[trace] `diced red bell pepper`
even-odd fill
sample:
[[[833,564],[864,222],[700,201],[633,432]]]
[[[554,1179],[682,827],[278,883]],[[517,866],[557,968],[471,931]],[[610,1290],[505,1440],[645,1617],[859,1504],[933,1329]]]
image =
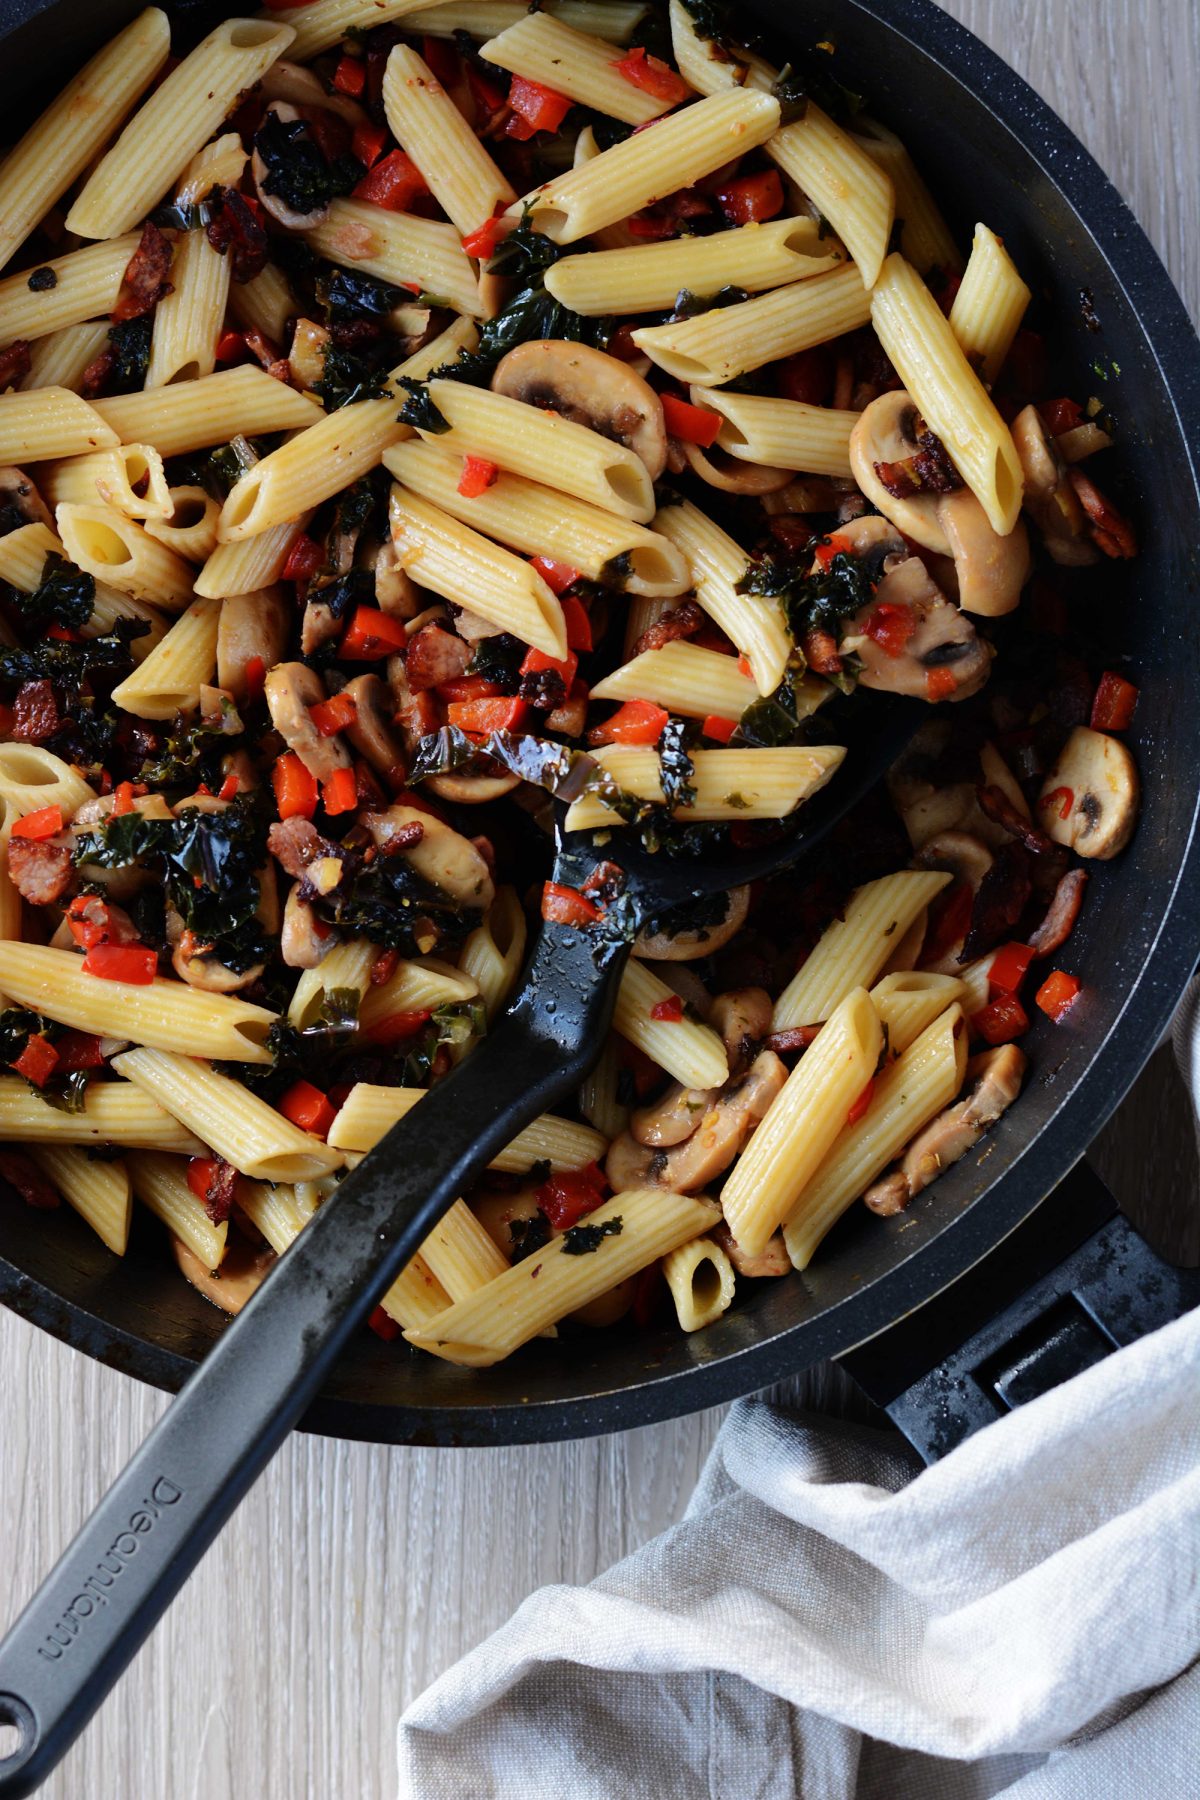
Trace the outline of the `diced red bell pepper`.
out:
[[[702,734],[721,743],[728,743],[737,729],[738,721],[716,715],[707,715],[702,722]]]
[[[272,781],[280,820],[296,817],[312,818],[316,810],[319,794],[317,781],[295,752],[287,752],[276,760],[272,773]]]
[[[50,838],[61,832],[65,826],[61,806],[53,805],[29,813],[12,824],[11,835],[15,838],[40,841]]]
[[[217,344],[216,362],[227,365],[235,363],[246,354],[245,340],[241,331],[230,329],[222,332]]]
[[[252,703],[261,697],[265,686],[266,669],[264,660],[260,655],[249,658],[244,670],[248,701]]]
[[[363,59],[342,54],[333,74],[333,87],[339,93],[356,98],[362,94],[366,83],[366,66]]]
[[[325,812],[332,817],[355,810],[358,805],[358,792],[353,769],[340,767],[322,786],[322,802]]]
[[[425,34],[421,42],[421,56],[440,85],[445,89],[454,86],[459,79],[460,63],[457,51],[450,42]]]
[[[999,995],[972,1016],[969,1022],[972,1032],[994,1046],[1010,1042],[1024,1034],[1029,1026],[1029,1019],[1017,996],[1011,992]]]
[[[609,719],[589,733],[589,742],[598,745],[609,743],[640,745],[652,745],[658,742],[671,716],[666,710],[650,702],[642,700],[630,700],[623,705]]]
[[[218,793],[218,798],[224,801],[229,802],[236,798],[240,790],[240,783],[237,775],[231,774],[225,778]]]
[[[496,483],[500,472],[498,464],[488,459],[467,453],[463,459],[463,466],[457,488],[458,493],[465,498],[476,498]]]
[[[1055,1023],[1060,1022],[1074,1004],[1081,990],[1081,984],[1077,978],[1060,970],[1054,970],[1041,985],[1035,995],[1035,1005]]]
[[[386,128],[364,119],[356,128],[352,140],[352,155],[369,170],[373,168],[383,154],[389,139],[389,133]]]
[[[578,890],[572,887],[552,882],[545,882],[543,888],[541,915],[545,921],[581,928],[596,922],[604,916],[603,911]]]
[[[667,432],[672,438],[707,448],[715,442],[723,421],[721,415],[710,409],[696,406],[670,393],[664,393],[661,398]]]
[[[868,1110],[874,1095],[876,1083],[874,1075],[867,1083],[847,1112],[847,1125],[854,1125],[864,1117]]]
[[[640,1100],[644,1099],[662,1083],[663,1071],[645,1052],[623,1038],[618,1040],[618,1056],[623,1070],[627,1071],[632,1079],[635,1095]]]
[[[384,659],[403,649],[407,641],[407,632],[403,622],[374,608],[359,606],[356,610],[350,624],[341,641],[338,654],[342,659],[367,661]]]
[[[21,1053],[11,1065],[17,1072],[39,1089],[44,1087],[45,1083],[58,1066],[60,1060],[57,1050],[44,1035],[35,1033],[29,1036]]]
[[[566,1171],[555,1174],[537,1191],[537,1205],[556,1231],[566,1231],[604,1202],[606,1182],[594,1164],[585,1169]]]
[[[68,1074],[100,1068],[106,1064],[101,1039],[96,1035],[71,1028],[61,1036],[56,1045],[61,1073]]]
[[[926,692],[930,703],[937,703],[949,699],[957,689],[957,682],[952,670],[947,667],[935,667],[926,672]]]
[[[397,149],[386,156],[369,170],[353,191],[355,197],[396,213],[406,211],[417,197],[428,192],[427,184],[416,164],[403,150]]]
[[[916,630],[916,618],[911,606],[902,602],[879,601],[868,613],[863,623],[864,632],[891,658],[898,657]]]
[[[111,941],[117,935],[113,932],[109,907],[104,901],[95,896],[80,895],[73,899],[67,908],[66,919],[69,930],[77,945],[86,950],[91,949],[94,945]],[[125,935],[125,941],[131,941],[128,930]]]
[[[480,675],[463,675],[437,684],[436,692],[443,701],[461,703],[498,697],[502,690],[493,682]]]
[[[1064,822],[1069,818],[1074,805],[1074,792],[1070,787],[1062,786],[1051,791],[1040,799],[1039,806],[1046,809],[1057,809],[1059,819]]]
[[[432,1018],[430,1009],[413,1009],[392,1014],[375,1022],[361,1031],[360,1035],[369,1042],[381,1047],[388,1047],[417,1035]]]
[[[852,554],[852,546],[849,540],[835,533],[818,542],[814,547],[814,558],[819,569],[823,571],[828,569],[838,554]]]
[[[494,731],[519,731],[525,722],[528,709],[527,702],[517,697],[499,697],[452,703],[447,707],[447,723],[470,734],[487,735]]]
[[[309,1082],[302,1079],[293,1084],[280,1098],[277,1105],[284,1117],[301,1129],[321,1138],[326,1137],[336,1115],[335,1109],[326,1094]]]
[[[778,365],[780,387],[785,398],[801,403],[820,406],[827,405],[832,393],[835,374],[834,359],[828,346],[813,346],[788,358]]]
[[[1008,942],[1000,947],[994,954],[988,970],[989,997],[994,999],[997,995],[1016,993],[1021,986],[1033,956],[1033,950],[1029,945],[1017,942]]]
[[[736,179],[717,191],[715,197],[718,205],[729,224],[734,225],[766,221],[778,215],[783,210],[784,198],[779,172],[773,168]]]
[[[189,1160],[186,1177],[188,1187],[196,1198],[203,1204],[208,1200],[212,1184],[221,1167],[221,1159],[193,1157]]]
[[[133,783],[129,781],[123,781],[118,783],[114,791],[112,817],[122,817],[134,811],[134,792]]]
[[[655,1002],[650,1009],[650,1019],[660,1022],[681,1022],[684,1016],[682,999],[676,995],[672,995]]]
[[[539,556],[534,556],[531,560],[531,565],[556,595],[560,596],[580,578],[580,571],[568,564]]]
[[[526,141],[538,132],[557,132],[572,104],[571,98],[541,84],[514,73],[507,100],[513,112],[506,126],[506,134],[520,141]]]
[[[324,552],[320,544],[306,534],[301,534],[292,545],[282,571],[282,578],[291,581],[308,581],[320,568],[324,560]]]
[[[58,623],[54,623],[48,627],[46,634],[49,639],[60,642],[71,643],[82,643],[82,634],[73,628]]]
[[[369,975],[369,981],[371,986],[384,986],[390,981],[400,962],[399,952],[394,949],[384,949],[379,952],[372,964]]]
[[[670,106],[679,105],[690,97],[691,90],[681,76],[662,60],[647,53],[645,47],[638,47],[613,64],[616,72],[634,86]]]
[[[367,1321],[368,1326],[373,1333],[385,1342],[392,1342],[402,1335],[402,1328],[398,1322],[391,1318],[381,1304],[374,1308]]]
[[[590,652],[594,646],[590,618],[581,600],[569,594],[561,603],[569,650],[576,652]]]
[[[343,691],[309,707],[309,714],[319,733],[325,737],[334,736],[355,723],[357,718],[357,706],[353,695]]]
[[[522,676],[550,671],[556,672],[562,676],[565,686],[569,689],[576,676],[578,665],[578,658],[574,653],[569,651],[567,657],[562,659],[556,658],[531,646],[520,665],[520,672]]]
[[[485,261],[493,255],[500,232],[502,221],[498,215],[487,220],[461,239],[463,251],[469,256]]]
[[[138,945],[97,944],[87,952],[82,964],[84,972],[102,979],[136,985],[150,985],[157,975],[157,955],[153,947]]]
[[[970,884],[964,881],[955,884],[941,893],[930,908],[929,925],[921,959],[927,965],[941,960],[965,937],[970,927],[974,898]]]
[[[1078,403],[1066,396],[1039,404],[1038,410],[1050,434],[1056,437],[1077,427],[1084,422],[1084,410]]]
[[[1113,671],[1104,671],[1096,690],[1090,720],[1091,729],[1102,731],[1120,731],[1128,728],[1132,721],[1139,695],[1138,688]]]

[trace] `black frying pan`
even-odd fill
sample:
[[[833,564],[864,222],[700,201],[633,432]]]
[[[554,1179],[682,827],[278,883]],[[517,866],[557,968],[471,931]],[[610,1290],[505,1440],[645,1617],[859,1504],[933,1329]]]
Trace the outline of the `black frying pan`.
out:
[[[1062,1028],[1039,1022],[1030,1041],[1034,1070],[1020,1102],[981,1147],[890,1222],[853,1209],[826,1241],[812,1270],[763,1287],[703,1334],[612,1332],[523,1350],[513,1364],[468,1372],[359,1336],[304,1426],[333,1435],[391,1442],[507,1443],[593,1434],[687,1412],[758,1388],[882,1333],[978,1264],[1058,1189],[1027,1237],[1011,1240],[1007,1268],[993,1261],[922,1323],[914,1353],[902,1327],[854,1365],[930,1455],[996,1410],[1031,1393],[1032,1341],[1043,1339],[1042,1385],[1186,1304],[1188,1284],[1142,1261],[1136,1305],[1111,1270],[1145,1254],[1120,1221],[989,1333],[987,1380],[980,1382],[978,1344],[948,1372],[925,1373],[1031,1278],[1099,1227],[1114,1209],[1078,1177],[1059,1187],[1142,1068],[1200,955],[1200,856],[1193,841],[1200,765],[1200,640],[1194,630],[1200,502],[1190,443],[1200,426],[1200,355],[1190,321],[1145,236],[1090,156],[1022,81],[928,0],[836,0],[793,21],[755,0],[748,9],[783,42],[833,37],[877,114],[902,133],[948,211],[967,229],[980,216],[1002,232],[1024,273],[1057,320],[1071,390],[1099,391],[1121,423],[1119,501],[1134,513],[1146,548],[1136,564],[1097,576],[1097,602],[1134,667],[1142,695],[1132,740],[1146,786],[1142,821],[1132,849],[1114,865],[1096,865],[1068,957],[1088,991]],[[222,1330],[222,1317],[179,1278],[144,1218],[126,1258],[118,1263],[71,1212],[47,1214],[0,1206],[0,1297],[17,1312],[110,1365],[166,1388],[178,1388]],[[137,0],[0,0],[0,93],[16,113],[33,93],[54,88],[138,9]],[[999,1347],[1021,1325],[1013,1375]]]

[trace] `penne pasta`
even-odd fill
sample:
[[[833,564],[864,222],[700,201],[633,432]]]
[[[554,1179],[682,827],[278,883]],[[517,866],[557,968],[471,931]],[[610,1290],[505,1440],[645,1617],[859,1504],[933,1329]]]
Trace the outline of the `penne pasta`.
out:
[[[674,997],[674,990],[643,962],[633,957],[623,973],[613,1018],[613,1029],[686,1087],[701,1089],[720,1087],[728,1077],[728,1057],[719,1035],[707,1025],[684,1014],[681,1019],[653,1017],[653,1008]]]
[[[368,1033],[375,1027],[399,1014],[428,1010],[432,1012],[441,1007],[473,999],[481,992],[472,975],[434,957],[424,957],[417,959],[400,961],[384,985],[369,985],[363,990],[358,1019],[359,1030]],[[337,952],[331,952],[324,962],[332,961]]]
[[[215,371],[217,345],[227,308],[231,284],[231,258],[214,250],[202,228],[185,233],[177,244],[171,272],[171,290],[158,303],[154,312],[151,352],[144,383],[146,391],[210,375]]]
[[[298,518],[267,530],[249,539],[216,546],[195,578],[194,591],[198,597],[230,598],[261,591],[280,579],[296,541],[303,535],[310,516],[305,512]]]
[[[113,700],[127,711],[144,719],[170,720],[180,713],[194,712],[199,708],[201,688],[215,682],[218,626],[222,601],[210,598],[196,600],[180,615],[159,643],[132,673],[113,689]]]
[[[634,343],[670,376],[704,388],[718,387],[758,367],[832,340],[866,323],[871,316],[871,299],[854,267],[848,264],[734,305],[713,309],[679,322],[640,328],[632,333]]]
[[[275,20],[229,19],[222,23],[173,69],[144,103],[91,174],[67,215],[67,229],[84,238],[113,238],[132,227],[154,208],[191,160],[235,107],[241,93],[250,88],[293,40],[293,30]]]
[[[389,1317],[403,1328],[422,1328],[450,1306],[450,1297],[419,1254],[413,1257],[384,1296],[380,1304]]]
[[[677,639],[656,650],[647,651],[622,664],[591,689],[592,700],[618,700],[645,699],[683,716],[701,718],[716,716],[735,720],[760,697],[754,678],[741,672],[736,658]]]
[[[315,1199],[302,1200],[301,1195],[311,1196],[316,1184],[263,1183],[242,1178],[237,1190],[237,1207],[261,1234],[277,1255],[283,1255],[316,1211]]]
[[[609,41],[578,30],[547,12],[528,12],[483,44],[479,53],[485,61],[565,95],[582,106],[635,126],[645,124],[665,112],[674,102],[639,87],[620,74]],[[475,214],[477,222],[491,214]]]
[[[93,789],[75,769],[42,745],[15,742],[0,744],[0,792],[7,814],[17,817],[52,806],[58,806],[67,820],[82,805],[96,797]],[[0,992],[10,992],[0,984]]]
[[[108,1146],[165,1150],[181,1156],[203,1155],[206,1146],[147,1094],[128,1081],[98,1081],[87,1084],[82,1107],[70,1112],[51,1106],[21,1076],[0,1076],[0,1142]]]
[[[143,523],[148,535],[187,562],[205,563],[216,550],[220,508],[218,502],[202,486],[191,484],[168,489],[168,511],[166,517],[147,518]]]
[[[151,444],[165,459],[227,442],[238,434],[249,436],[306,428],[324,415],[316,403],[258,367],[241,366],[151,392],[139,392],[97,401],[95,409],[111,427],[121,443]]]
[[[102,1161],[91,1158],[84,1149],[64,1144],[51,1144],[32,1150],[32,1160],[73,1209],[94,1229],[106,1247],[119,1256],[124,1255],[127,1247],[132,1213],[132,1189],[128,1168],[123,1160]]]
[[[567,1237],[558,1237],[463,1301],[456,1303],[424,1326],[405,1332],[408,1341],[448,1360],[474,1367],[490,1366],[558,1321],[684,1243],[710,1229],[716,1211],[708,1202],[648,1187],[619,1194],[588,1215],[587,1226],[605,1232],[593,1254],[571,1255]]]
[[[692,389],[692,403],[717,412],[723,420],[716,439],[717,446],[737,458],[757,464],[848,480],[852,474],[849,452],[850,435],[860,415],[856,412],[817,406],[785,399],[739,394],[709,387]]]
[[[953,1101],[963,1081],[967,1058],[967,1030],[961,1007],[956,1004],[937,1018],[909,1048],[879,1076],[865,1113],[855,1123],[845,1125],[801,1190],[784,1225],[784,1241],[795,1268],[806,1269],[819,1242],[848,1206],[861,1195],[924,1126]]]
[[[865,988],[856,987],[835,1008],[813,1043],[805,1050],[750,1139],[722,1189],[721,1208],[736,1242],[749,1255],[761,1254],[775,1231],[792,1214],[798,1199],[843,1130],[849,1112],[874,1075],[882,1043],[882,1028]]]
[[[133,1081],[242,1174],[258,1180],[291,1182],[316,1178],[342,1165],[340,1153],[296,1126],[259,1097],[200,1058],[160,1049],[138,1048],[114,1058],[112,1066],[127,1079]]]
[[[192,599],[192,572],[187,564],[146,532],[141,524],[103,505],[63,504],[56,509],[56,522],[68,557],[75,565],[138,601],[172,612],[182,611]]]
[[[950,327],[969,361],[989,387],[995,382],[1023,320],[1032,294],[1017,270],[1001,239],[985,225],[977,224],[972,250],[949,316]]]
[[[80,455],[116,444],[116,434],[90,405],[80,397],[64,388],[45,388],[32,392],[22,391],[0,394],[0,463],[12,465]]]
[[[965,483],[977,497],[995,531],[1003,537],[1015,529],[1023,498],[1023,475],[1011,433],[969,363],[945,315],[915,270],[897,253],[888,257],[871,300],[871,319],[879,339],[923,417],[944,445]]]
[[[364,272],[399,286],[413,284],[463,315],[483,316],[477,279],[454,225],[405,213],[394,213],[363,200],[335,199],[325,222],[303,233],[310,248],[339,265]]]
[[[923,1033],[930,1024],[966,993],[965,983],[953,976],[909,970],[887,974],[870,990],[871,998],[887,1036],[888,1050],[893,1056],[902,1053]]]
[[[291,37],[290,55],[297,61],[305,61],[338,42],[350,31],[384,25],[403,18],[408,14],[423,10],[424,0],[301,0],[293,7],[273,8],[260,16],[287,26]]]
[[[508,1261],[463,1200],[458,1199],[421,1245],[420,1257],[452,1302],[464,1300],[509,1269]]]
[[[382,460],[402,486],[432,502],[465,524],[521,553],[560,560],[590,579],[600,580],[617,558],[627,558],[625,584],[630,593],[684,593],[692,580],[683,554],[661,535],[601,507],[510,472],[500,473],[494,483],[476,496],[465,499],[459,492],[463,456],[439,439],[414,438],[387,449]]]
[[[209,1218],[203,1204],[190,1189],[187,1180],[187,1163],[178,1156],[146,1150],[134,1153],[127,1161],[134,1194],[198,1259],[204,1268],[215,1272],[223,1261],[227,1245],[228,1223],[214,1224]]]
[[[479,39],[495,37],[521,18],[528,11],[524,0],[446,0],[446,3],[421,8],[420,30],[423,35],[453,39],[460,31]],[[545,0],[543,10],[569,25],[618,45],[627,45],[649,9],[641,0]]]
[[[38,472],[38,485],[44,499],[52,509],[61,504],[98,504],[140,521],[167,517],[171,507],[161,456],[150,445],[123,445],[53,463]]]
[[[421,55],[400,43],[389,54],[383,84],[383,102],[390,131],[419,168],[440,207],[461,234],[469,234],[516,198],[514,190]]]
[[[527,938],[525,915],[514,888],[501,886],[484,921],[468,935],[459,958],[460,977],[471,982],[484,1001],[490,1023],[496,1018],[512,991],[524,962]]]
[[[688,1334],[713,1323],[727,1311],[735,1295],[735,1277],[733,1267],[724,1250],[711,1237],[695,1238],[668,1253],[662,1260],[662,1271],[672,1298],[680,1328]]]
[[[78,391],[85,373],[97,357],[108,346],[110,326],[107,320],[65,326],[50,332],[30,343],[30,369],[17,385],[23,391],[56,386]]]
[[[585,1118],[607,1142],[615,1139],[627,1128],[630,1114],[628,1106],[620,1099],[621,1052],[619,1036],[609,1031],[598,1060],[581,1084],[579,1092],[579,1107]]]
[[[425,501],[393,485],[390,506],[391,530],[400,564],[413,580],[555,657],[566,655],[566,631],[560,602],[532,566],[495,545]]]
[[[523,1174],[541,1161],[548,1161],[555,1173],[583,1168],[605,1152],[606,1142],[590,1127],[546,1114],[520,1132],[489,1166],[501,1172]],[[426,1094],[422,1088],[383,1087],[361,1082],[354,1085],[331,1125],[328,1141],[332,1148],[361,1153],[373,1149],[399,1120],[407,1116]]]
[[[903,255],[924,277],[938,270],[950,276],[962,271],[963,259],[942,214],[901,139],[877,121],[861,113],[856,116],[853,136],[865,151],[890,177],[895,195],[895,219]]]
[[[845,244],[859,270],[864,288],[873,288],[889,248],[895,209],[895,194],[890,176],[847,131],[833,121],[810,97],[802,117],[777,132],[767,144],[767,155],[813,204]]]
[[[749,568],[744,550],[688,500],[662,507],[654,521],[655,529],[682,550],[692,570],[696,600],[748,661],[761,695],[772,694],[780,684],[794,648],[777,604],[763,597],[739,594],[735,589]]]
[[[692,821],[744,821],[756,818],[784,818],[825,786],[845,758],[842,745],[788,747],[771,749],[701,750],[691,752],[693,771],[688,780],[695,796],[689,804],[674,806],[673,817]],[[622,790],[657,804],[664,804],[659,756],[655,749],[614,744],[590,752],[596,763]],[[568,830],[621,825],[621,817],[593,792],[571,803],[565,823]]]
[[[372,968],[379,955],[378,948],[364,939],[352,939],[334,946],[316,967],[302,971],[288,1007],[287,1018],[290,1024],[301,1030],[315,1022],[328,994],[334,990],[356,993],[360,1003],[369,988]],[[358,1024],[363,1024],[360,1005]]]
[[[50,528],[40,523],[31,523],[0,537],[0,580],[26,593],[34,593],[43,581],[48,556],[65,556],[63,543]],[[81,629],[84,636],[94,636],[110,631],[118,619],[133,620],[148,627],[145,634],[132,640],[131,653],[139,661],[161,638],[166,628],[161,616],[150,608],[100,581],[96,581],[90,620]],[[9,749],[38,751],[33,745],[0,746],[0,757]]]
[[[70,252],[40,266],[54,277],[50,287],[30,288],[28,271],[0,280],[0,341],[6,344],[18,339],[35,340],[113,312],[127,268],[139,242],[139,234],[131,233],[123,237]]]
[[[560,303],[585,316],[624,315],[672,308],[681,289],[706,297],[731,284],[753,294],[823,273],[837,266],[841,257],[821,244],[816,220],[795,217],[749,224],[703,237],[688,237],[564,257],[545,271],[545,287]]]
[[[693,17],[683,0],[669,0],[668,13],[674,59],[681,75],[698,94],[711,95],[747,86],[771,94],[778,78],[778,71],[761,57],[739,46],[736,52],[701,34]]]
[[[195,205],[207,196],[215,186],[238,187],[243,179],[249,158],[239,133],[230,131],[204,145],[185,167],[175,189],[175,201],[182,206]]]
[[[267,339],[275,343],[286,342],[290,324],[299,308],[284,272],[276,264],[269,264],[248,282],[232,284],[229,298],[230,312],[241,326],[258,331]]]
[[[233,995],[209,993],[176,980],[157,977],[146,986],[99,978],[85,971],[85,958],[68,951],[31,944],[0,943],[0,991],[11,1000],[67,1026],[95,1035],[173,1051],[186,1044],[189,1055],[179,1061],[206,1055],[219,1060],[269,1064],[272,1059],[265,1040],[276,1015]]]
[[[827,1020],[848,992],[875,982],[889,955],[893,942],[898,942],[915,918],[952,879],[943,871],[900,871],[859,887],[847,902],[840,917],[827,927],[819,941],[776,1002],[773,1027],[778,1032]]]

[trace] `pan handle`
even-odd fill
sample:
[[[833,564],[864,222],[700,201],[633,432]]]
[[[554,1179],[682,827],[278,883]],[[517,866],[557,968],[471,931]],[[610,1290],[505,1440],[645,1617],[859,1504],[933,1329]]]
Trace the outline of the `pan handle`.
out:
[[[892,1327],[838,1359],[849,1375],[891,1418],[928,1464],[936,1461],[977,1430],[1200,1304],[1200,1269],[1178,1269],[1161,1260],[1131,1225],[1097,1175],[1082,1160],[1038,1210],[966,1276]]]

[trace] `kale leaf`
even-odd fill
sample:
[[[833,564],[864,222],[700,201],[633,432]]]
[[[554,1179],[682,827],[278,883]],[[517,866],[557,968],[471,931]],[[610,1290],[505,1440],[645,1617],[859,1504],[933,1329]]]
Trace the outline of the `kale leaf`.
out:
[[[727,283],[711,295],[701,296],[686,288],[680,289],[676,296],[671,321],[679,321],[698,316],[712,310],[717,310],[741,303],[750,298],[749,291]]]
[[[272,114],[266,117],[255,136],[254,147],[267,170],[262,191],[280,199],[291,211],[303,216],[322,210],[334,198],[348,194],[366,174],[365,166],[356,158],[346,153],[327,161],[309,125],[302,119],[285,121]]]
[[[152,317],[147,315],[113,325],[107,333],[114,356],[104,384],[106,393],[116,395],[143,390],[149,362],[152,332]]]
[[[225,701],[220,719],[200,719],[190,722],[177,717],[175,729],[153,755],[146,758],[138,773],[138,779],[156,789],[187,786],[192,789],[201,780],[220,787],[220,764],[222,757],[240,742],[241,730],[240,719],[236,719],[232,702]]]
[[[688,807],[695,802],[695,789],[689,783],[695,768],[688,750],[698,734],[694,721],[672,719],[664,728],[658,743],[660,778],[665,804],[670,809]]]
[[[373,366],[366,358],[330,341],[324,349],[322,373],[314,385],[314,391],[321,397],[328,413],[359,400],[388,398],[392,393],[385,368]]]
[[[504,695],[516,694],[521,682],[520,667],[527,649],[517,638],[507,633],[499,633],[479,639],[475,652],[467,669],[467,674],[480,676],[493,684]]]
[[[811,558],[807,550],[801,556],[781,557],[768,556],[750,565],[735,589],[738,593],[780,600],[793,641],[801,647],[807,632],[816,629],[837,633],[842,621],[870,603],[874,586],[869,563],[838,551],[825,568],[809,573]]]
[[[396,306],[412,298],[410,293],[380,279],[358,272],[332,267],[316,279],[316,296],[331,318],[358,318],[364,315],[386,317]]]
[[[329,609],[335,619],[340,620],[358,605],[375,606],[375,579],[372,571],[365,569],[353,569],[323,585],[310,587],[307,597],[309,601],[323,605]]]
[[[542,1211],[537,1210],[528,1219],[514,1218],[509,1221],[509,1231],[512,1247],[510,1262],[515,1265],[545,1246],[550,1240],[552,1234],[549,1219]]]
[[[30,594],[13,589],[9,597],[16,608],[24,617],[39,624],[56,623],[77,629],[87,623],[92,614],[96,585],[94,577],[78,568],[56,552],[50,552],[44,561],[39,587]]]
[[[449,423],[437,407],[430,394],[428,383],[411,377],[400,377],[400,384],[410,395],[398,415],[398,420],[419,430],[423,430],[439,435],[450,429]],[[434,372],[434,377],[450,373],[449,367],[444,367]]]
[[[605,1237],[620,1235],[623,1230],[623,1218],[619,1215],[598,1224],[579,1224],[571,1227],[564,1233],[562,1243],[562,1254],[574,1256],[593,1253],[597,1250]]]
[[[76,643],[51,640],[30,648],[0,647],[0,682],[16,685],[39,680],[49,680],[62,687],[77,692],[83,681],[93,674],[106,674],[118,678],[128,673],[134,665],[129,642],[147,633],[149,627],[144,621],[117,620],[113,632]]]

